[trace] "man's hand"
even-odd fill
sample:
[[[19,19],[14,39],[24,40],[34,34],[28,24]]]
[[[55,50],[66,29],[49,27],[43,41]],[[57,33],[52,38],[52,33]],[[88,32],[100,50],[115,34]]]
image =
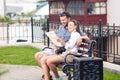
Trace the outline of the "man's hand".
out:
[[[66,43],[60,38],[57,38],[58,43],[59,41],[64,47]]]
[[[57,50],[59,47],[53,44],[52,47],[55,49],[53,50]]]

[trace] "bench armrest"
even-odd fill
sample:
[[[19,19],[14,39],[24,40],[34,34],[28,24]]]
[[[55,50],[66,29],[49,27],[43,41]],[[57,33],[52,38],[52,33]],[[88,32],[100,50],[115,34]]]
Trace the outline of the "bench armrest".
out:
[[[96,43],[96,41],[94,40],[90,40],[89,47],[88,46],[88,51],[86,51],[82,53],[76,52],[78,53],[71,52],[66,55],[64,59],[65,63],[69,65],[74,65],[71,63],[67,62],[67,57],[71,55],[73,55],[75,57],[92,57],[94,47]]]

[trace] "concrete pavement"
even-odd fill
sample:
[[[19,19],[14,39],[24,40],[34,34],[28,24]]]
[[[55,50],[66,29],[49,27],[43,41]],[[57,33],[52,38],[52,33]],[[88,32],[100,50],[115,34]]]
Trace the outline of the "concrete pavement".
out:
[[[43,75],[42,69],[37,66],[33,66],[23,65],[14,65],[4,64],[0,64],[0,68],[1,70],[1,66],[2,66],[7,69],[7,72],[3,74],[0,76],[0,80],[41,80],[42,73]],[[120,73],[120,65],[112,64],[107,62],[103,62],[104,69],[108,69],[107,70],[117,73],[115,72]],[[59,71],[60,76],[64,77],[63,78],[63,80],[67,80],[67,78],[65,74],[61,71]],[[53,75],[52,72],[51,74]]]
[[[0,76],[0,80],[41,80],[42,73],[43,75],[42,69],[37,66],[33,66],[19,65],[15,65],[1,64],[0,66],[4,66],[8,68],[9,71],[5,73]],[[63,78],[63,80],[67,80],[67,78],[63,72],[61,71],[59,71],[60,76],[64,77]],[[51,74],[53,75],[52,72]]]

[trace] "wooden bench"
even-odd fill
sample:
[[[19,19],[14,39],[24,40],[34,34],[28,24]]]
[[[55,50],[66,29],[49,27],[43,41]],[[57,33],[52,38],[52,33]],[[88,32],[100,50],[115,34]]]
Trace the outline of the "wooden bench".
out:
[[[87,42],[83,41],[83,43],[80,47],[79,45],[78,52],[76,53],[70,53],[66,55],[65,59],[65,63],[63,67],[62,66],[62,71],[68,76],[68,80],[73,80],[71,79],[76,80],[103,80],[103,65],[102,60],[101,58],[97,58],[93,57],[94,45],[95,47],[96,41],[94,40],[90,40],[90,42]],[[73,62],[67,62],[67,57],[71,55],[75,56],[74,57]],[[88,67],[92,67],[93,69],[92,69]],[[96,75],[98,77],[93,77]],[[93,70],[94,68],[96,70]]]

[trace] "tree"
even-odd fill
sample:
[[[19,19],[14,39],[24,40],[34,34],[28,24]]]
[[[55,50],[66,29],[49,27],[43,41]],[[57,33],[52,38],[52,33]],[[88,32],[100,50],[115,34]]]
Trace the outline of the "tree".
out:
[[[48,1],[49,0],[40,0],[36,3],[40,3]]]
[[[25,17],[26,15],[23,11],[21,14],[22,17]]]

